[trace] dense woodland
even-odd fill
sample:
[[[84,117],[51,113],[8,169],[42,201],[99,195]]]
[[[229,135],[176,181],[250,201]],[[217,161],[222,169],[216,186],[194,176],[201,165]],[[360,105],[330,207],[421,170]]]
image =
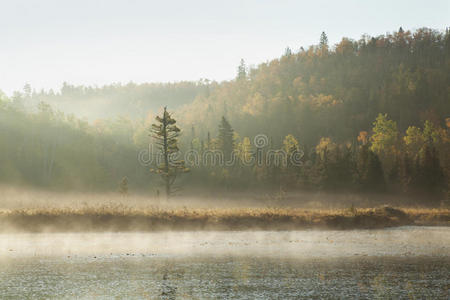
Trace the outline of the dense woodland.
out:
[[[0,182],[60,190],[117,191],[155,193],[161,183],[158,175],[150,172],[151,166],[141,164],[137,158],[139,152],[153,142],[150,136],[151,125],[163,106],[167,106],[182,133],[178,141],[180,151],[196,150],[199,154],[209,150],[221,150],[227,158],[234,152],[242,162],[253,155],[264,155],[271,150],[283,150],[288,153],[303,152],[301,165],[283,165],[245,166],[238,164],[231,166],[190,166],[190,172],[181,176],[178,181],[185,191],[200,189],[222,193],[238,191],[272,190],[277,191],[316,191],[373,194],[397,194],[415,198],[432,205],[449,198],[450,150],[450,32],[422,28],[413,32],[401,29],[396,32],[375,37],[364,36],[358,41],[344,38],[337,45],[329,45],[324,32],[319,39],[320,44],[297,50],[286,49],[281,57],[249,69],[242,60],[234,80],[219,83],[206,81],[163,84],[133,84],[98,87],[78,87],[65,84],[60,91],[34,91],[29,85],[9,98],[0,95]],[[258,133],[268,136],[268,145],[257,154],[252,140]]]

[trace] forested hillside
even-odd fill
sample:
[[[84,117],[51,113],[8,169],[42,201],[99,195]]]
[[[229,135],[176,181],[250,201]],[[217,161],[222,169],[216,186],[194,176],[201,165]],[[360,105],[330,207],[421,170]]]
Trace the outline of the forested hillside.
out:
[[[43,187],[115,191],[121,178],[126,176],[132,190],[156,190],[159,184],[158,177],[150,174],[150,166],[138,162],[136,155],[150,143],[149,128],[161,106],[168,106],[182,131],[179,148],[184,151],[193,150],[201,155],[210,150],[221,150],[227,158],[234,151],[238,161],[243,162],[256,155],[264,157],[271,151],[284,151],[289,154],[302,153],[301,165],[277,165],[191,166],[191,173],[183,175],[185,188],[195,187],[227,192],[258,187],[286,192],[295,190],[367,193],[391,193],[437,200],[448,197],[448,182],[450,175],[450,33],[423,28],[413,32],[401,29],[396,32],[376,37],[364,36],[358,41],[344,38],[337,45],[329,45],[325,32],[320,38],[319,44],[295,51],[287,48],[283,56],[249,69],[242,60],[235,80],[218,83],[205,81],[168,84],[114,85],[96,88],[65,85],[60,92],[33,92],[29,86],[9,99],[3,98],[0,103],[0,165],[0,180]],[[253,138],[257,135],[267,136],[267,145],[257,155]],[[83,121],[67,112],[89,117],[90,122]]]
[[[324,136],[341,142],[355,140],[360,130],[370,130],[373,121],[379,113],[387,113],[389,117],[397,122],[399,131],[405,131],[410,125],[419,126],[427,119],[443,127],[445,118],[450,116],[450,35],[448,31],[444,33],[425,28],[412,32],[401,29],[391,34],[374,37],[363,36],[360,40],[356,41],[343,38],[341,42],[332,47],[328,44],[326,34],[321,35],[319,44],[297,52],[287,49],[282,57],[263,64],[254,69],[248,70],[241,65],[237,80],[223,83],[213,90],[208,97],[198,96],[194,103],[185,107],[179,115],[183,122],[189,125],[193,124],[205,137],[207,129],[214,128],[221,116],[225,115],[241,134],[250,135],[265,133],[272,137],[277,144],[281,143],[282,138],[288,132],[297,137],[302,144],[313,146]]]

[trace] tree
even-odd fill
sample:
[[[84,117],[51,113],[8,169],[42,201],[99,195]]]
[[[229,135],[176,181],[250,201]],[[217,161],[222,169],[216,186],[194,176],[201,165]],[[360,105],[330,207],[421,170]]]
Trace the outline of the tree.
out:
[[[286,187],[295,186],[299,172],[299,165],[296,164],[301,162],[296,160],[301,160],[300,152],[299,143],[295,137],[291,134],[288,134],[283,141],[283,146],[282,150],[284,151],[284,157],[285,161],[283,164],[283,175],[282,184]]]
[[[325,32],[323,31],[321,34],[320,38],[320,42],[319,43],[320,49],[328,48],[328,38]]]
[[[219,148],[222,152],[224,161],[226,162],[230,159],[232,152],[234,148],[234,131],[229,123],[223,115],[220,125],[219,123],[219,133],[218,138]]]
[[[439,157],[437,152],[435,148],[432,144],[428,143],[422,149],[420,154],[420,158],[418,166],[417,185],[421,190],[421,191],[426,193],[426,195],[433,196],[433,200],[439,199],[442,194],[445,184],[445,179],[443,171],[440,165]]]
[[[322,32],[320,38],[319,46],[320,52],[321,55],[323,56],[328,54],[328,47],[329,49],[328,42],[328,38],[325,32]]]
[[[247,72],[245,63],[244,59],[241,59],[240,64],[238,68],[238,72],[237,76],[238,80],[245,80],[247,75]]]
[[[291,51],[290,47],[287,47],[285,50],[285,54],[283,55],[287,56],[291,56],[292,54],[292,49]]]
[[[161,153],[162,157],[162,162],[158,165],[156,170],[150,170],[160,175],[164,182],[166,193],[166,197],[168,200],[174,191],[172,187],[178,175],[190,171],[186,168],[183,160],[177,160],[175,156],[179,153],[178,142],[178,138],[180,134],[180,130],[176,125],[176,121],[167,110],[165,106],[162,117],[156,116],[157,124],[152,124],[151,130],[151,135],[155,140],[155,142]]]
[[[409,126],[407,130],[406,129],[406,134],[403,138],[404,141],[408,149],[412,154],[416,154],[422,147],[424,143],[424,137],[420,128],[413,126]]]
[[[395,147],[397,143],[398,138],[398,134],[397,125],[395,121],[388,119],[387,114],[382,114],[380,113],[373,124],[373,134],[370,139],[372,144],[370,150],[374,152],[379,155],[388,155],[394,153]]]
[[[248,137],[244,137],[241,142],[236,146],[239,158],[243,164],[243,165],[247,165],[250,161],[251,163],[252,155],[252,148],[250,139]]]
[[[368,192],[381,192],[385,191],[385,184],[384,173],[381,162],[377,154],[370,150],[367,144],[360,146],[358,157],[357,166],[359,181],[362,185],[363,191]]]
[[[365,179],[365,187],[368,191],[375,192],[384,192],[386,188],[385,184],[384,173],[381,162],[377,154],[372,151],[369,151],[368,156],[368,161],[366,174]]]

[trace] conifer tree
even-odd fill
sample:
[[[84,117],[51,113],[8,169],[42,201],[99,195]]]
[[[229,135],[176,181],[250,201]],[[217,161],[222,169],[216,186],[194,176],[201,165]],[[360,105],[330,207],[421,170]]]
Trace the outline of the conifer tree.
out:
[[[152,124],[151,130],[151,136],[153,137],[162,157],[162,163],[154,170],[150,170],[160,175],[164,182],[166,193],[166,197],[168,200],[174,191],[172,187],[177,177],[181,173],[188,172],[183,160],[176,160],[175,157],[179,151],[178,144],[178,138],[180,134],[180,130],[176,125],[176,121],[167,110],[165,106],[162,117],[156,116],[157,124]]]
[[[246,66],[245,63],[244,59],[241,59],[240,64],[238,68],[238,72],[237,77],[238,80],[245,80],[247,76]]]
[[[328,48],[328,38],[325,32],[324,31],[321,33],[319,45],[321,49]]]
[[[326,56],[328,53],[329,46],[328,45],[328,38],[325,32],[322,32],[320,38],[319,47],[321,56]]]
[[[218,137],[219,147],[223,154],[223,157],[225,162],[229,161],[231,155],[234,148],[234,131],[231,126],[229,122],[227,121],[225,117],[222,117],[221,123],[219,125],[219,133]]]

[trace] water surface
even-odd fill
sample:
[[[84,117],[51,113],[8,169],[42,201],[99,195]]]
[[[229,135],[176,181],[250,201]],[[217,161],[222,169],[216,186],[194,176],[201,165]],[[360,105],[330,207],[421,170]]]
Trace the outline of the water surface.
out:
[[[309,298],[411,298],[448,299],[450,286],[450,229],[445,227],[404,227],[384,230],[256,232],[174,232],[140,233],[0,234],[0,293],[3,298],[47,298],[108,299],[112,298],[143,299],[191,299],[252,299],[259,298],[284,299],[304,297]]]

